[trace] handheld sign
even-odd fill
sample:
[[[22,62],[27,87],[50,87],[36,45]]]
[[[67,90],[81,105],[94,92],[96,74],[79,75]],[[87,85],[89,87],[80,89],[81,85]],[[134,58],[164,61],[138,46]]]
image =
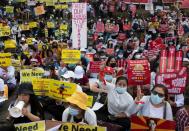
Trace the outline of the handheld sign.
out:
[[[39,121],[37,122],[26,123],[20,124],[16,124],[14,125],[16,129],[16,131],[45,131],[45,121]]]
[[[64,63],[69,64],[75,64],[79,62],[81,57],[81,54],[79,50],[62,50],[62,59]]]
[[[150,69],[149,64],[147,60],[128,60],[128,65],[127,69],[128,77],[128,84],[131,85],[143,85],[150,84],[150,80],[151,78],[150,73]]]
[[[11,65],[11,54],[9,53],[0,53],[0,66],[5,66],[6,67]]]

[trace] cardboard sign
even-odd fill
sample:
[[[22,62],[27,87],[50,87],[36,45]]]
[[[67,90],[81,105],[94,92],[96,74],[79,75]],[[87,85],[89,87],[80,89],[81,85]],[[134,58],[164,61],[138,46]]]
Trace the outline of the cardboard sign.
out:
[[[8,49],[12,48],[16,48],[16,41],[12,39],[8,40],[7,39],[4,43],[5,49],[7,49],[10,48]]]
[[[91,73],[99,73],[100,71],[100,67],[102,63],[101,61],[92,61],[94,62],[90,62],[90,66],[89,69]]]
[[[167,131],[165,130],[170,131],[175,131],[176,127],[176,123],[175,121],[171,121],[162,119],[152,118],[141,116],[132,116],[131,119],[131,131],[145,131],[143,130],[148,131]]]
[[[21,70],[20,75],[20,80],[21,84],[23,82],[32,82],[32,79],[35,78],[41,78],[44,74],[44,70],[41,68],[37,68],[33,69],[27,69]]]
[[[37,22],[29,22],[29,27],[30,29],[38,27],[37,26]]]
[[[87,125],[83,125],[71,123],[63,123],[59,129],[59,131],[75,131],[73,130],[77,131],[75,130],[80,131],[106,131],[106,127],[94,126]]]
[[[55,28],[55,24],[52,22],[47,22],[47,28]]]
[[[37,16],[45,14],[45,10],[43,5],[39,6],[38,6],[34,8],[35,15]]]
[[[149,64],[147,60],[128,60],[128,65],[127,69],[128,77],[128,84],[131,85],[143,85],[150,84],[151,75],[150,74],[150,69]]]
[[[7,36],[11,35],[11,31],[9,26],[2,26],[4,27],[0,28],[0,37]]]
[[[2,66],[6,67],[11,65],[11,54],[9,53],[0,53],[0,66]]]
[[[48,96],[50,85],[50,81],[49,83],[50,80],[49,79],[37,78],[33,78],[32,81],[33,88],[35,95],[42,96]]]
[[[45,121],[38,121],[36,122],[26,123],[20,124],[16,124],[14,125],[16,129],[16,131],[45,131]]]
[[[5,7],[6,13],[13,13],[14,11],[14,7],[12,6],[7,6]]]
[[[78,50],[62,50],[62,59],[64,63],[69,64],[75,64],[79,62],[81,58],[81,52]]]

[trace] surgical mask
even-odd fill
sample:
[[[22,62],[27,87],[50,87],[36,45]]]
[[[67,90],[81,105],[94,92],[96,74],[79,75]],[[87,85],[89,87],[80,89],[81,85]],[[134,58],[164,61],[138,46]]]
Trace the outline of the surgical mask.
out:
[[[69,114],[73,116],[77,116],[79,114],[79,110],[69,107]]]
[[[164,98],[165,97],[161,98],[157,95],[159,94],[155,95],[152,93],[150,97],[152,103],[155,105],[162,103],[162,102]]]
[[[116,87],[115,89],[118,94],[124,94],[127,90],[127,88],[123,87]]]
[[[118,56],[119,58],[123,58],[123,54],[119,54]]]
[[[104,77],[106,81],[112,81],[113,77],[112,75],[105,75],[105,77]]]
[[[109,65],[113,68],[117,67],[116,66],[116,63],[112,63]]]

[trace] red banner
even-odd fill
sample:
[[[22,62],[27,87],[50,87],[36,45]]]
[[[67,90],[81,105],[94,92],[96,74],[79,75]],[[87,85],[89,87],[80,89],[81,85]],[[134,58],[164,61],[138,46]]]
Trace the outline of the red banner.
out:
[[[171,121],[162,119],[152,118],[141,116],[132,116],[131,119],[131,131],[154,131],[152,130],[157,131],[155,130],[159,131],[157,130],[161,131],[159,130],[164,131],[162,130],[167,131],[165,130],[170,131],[175,131],[176,126],[176,122],[175,121]]]
[[[173,3],[177,1],[178,0],[162,0],[162,3]]]
[[[166,50],[162,50],[161,53],[160,62],[159,66],[160,64],[159,69],[160,74],[161,73],[165,73],[166,72],[167,62],[167,51]]]
[[[151,75],[150,74],[150,69],[149,64],[147,60],[128,60],[127,72],[128,76],[128,84],[131,85],[143,85],[150,84]]]
[[[168,89],[169,94],[180,94],[184,92],[185,90],[187,79],[187,72],[185,67],[183,67],[179,72],[167,73],[157,74],[156,79],[156,84],[161,84],[167,87]]]
[[[99,73],[100,71],[100,67],[102,62],[100,61],[92,61],[94,62],[90,62],[90,66],[89,69],[91,73]]]

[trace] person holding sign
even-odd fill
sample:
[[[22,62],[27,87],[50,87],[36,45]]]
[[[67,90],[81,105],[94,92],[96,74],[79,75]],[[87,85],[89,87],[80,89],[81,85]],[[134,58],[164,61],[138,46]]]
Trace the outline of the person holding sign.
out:
[[[85,93],[77,91],[72,95],[72,96],[67,98],[66,100],[70,103],[69,107],[63,112],[62,119],[63,122],[69,122],[73,123],[86,124],[96,126],[97,124],[97,120],[96,115],[93,110],[87,107],[87,103],[88,97]]]
[[[138,115],[146,116],[147,117],[163,119],[169,120],[173,120],[173,116],[172,111],[170,104],[166,101],[168,96],[168,91],[166,87],[162,85],[158,84],[159,85],[155,85],[153,89],[151,91],[151,95],[149,96],[143,96],[142,98],[142,94],[140,90],[140,86],[137,90],[138,90],[137,93],[136,104],[133,105],[135,106],[131,108],[136,111],[134,112],[139,114]]]
[[[16,114],[16,116],[11,116],[11,112],[9,116],[8,115],[8,120],[12,120],[14,124],[21,123],[25,123],[32,122],[36,121],[43,120],[44,117],[43,114],[42,108],[35,95],[34,94],[33,89],[33,85],[30,83],[21,83],[18,89],[18,94],[15,102],[12,102],[14,103],[10,105],[8,110],[10,111],[13,107],[17,107],[18,104],[21,100],[24,103],[22,108],[21,110],[21,114],[22,115],[18,116],[17,115],[19,113],[19,109]]]

